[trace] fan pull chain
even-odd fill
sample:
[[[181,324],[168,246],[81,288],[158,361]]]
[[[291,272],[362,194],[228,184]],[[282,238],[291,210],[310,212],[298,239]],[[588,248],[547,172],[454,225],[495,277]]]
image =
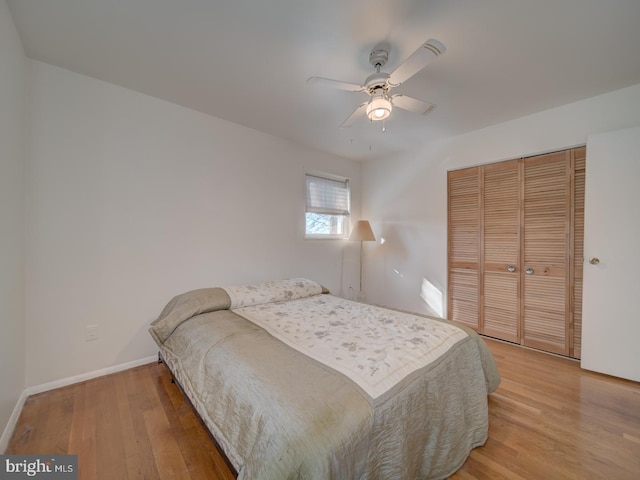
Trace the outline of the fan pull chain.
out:
[[[385,120],[382,120],[382,131],[383,133],[386,132]]]

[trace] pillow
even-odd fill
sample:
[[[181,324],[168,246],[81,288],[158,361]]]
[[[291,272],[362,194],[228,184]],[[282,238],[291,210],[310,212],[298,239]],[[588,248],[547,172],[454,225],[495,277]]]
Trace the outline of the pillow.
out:
[[[191,291],[175,296],[165,307],[157,319],[151,322],[150,333],[158,345],[162,345],[179,325],[185,321],[197,315],[210,312],[229,309],[230,301],[225,291],[221,288],[204,288]]]
[[[231,300],[231,309],[259,304],[291,300],[308,297],[329,292],[317,283],[304,278],[296,278],[292,279],[271,281],[252,285],[224,287]]]

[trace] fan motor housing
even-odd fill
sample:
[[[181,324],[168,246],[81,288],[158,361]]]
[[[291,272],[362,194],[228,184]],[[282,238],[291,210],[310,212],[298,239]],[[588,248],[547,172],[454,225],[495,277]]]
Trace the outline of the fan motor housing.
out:
[[[388,58],[388,51],[381,49],[376,50],[372,50],[369,57],[369,63],[374,67],[380,67],[384,66],[387,62]]]
[[[373,74],[366,78],[364,85],[365,90],[371,93],[376,89],[381,88],[386,92],[388,89],[388,82],[389,74],[381,72],[378,72]]]

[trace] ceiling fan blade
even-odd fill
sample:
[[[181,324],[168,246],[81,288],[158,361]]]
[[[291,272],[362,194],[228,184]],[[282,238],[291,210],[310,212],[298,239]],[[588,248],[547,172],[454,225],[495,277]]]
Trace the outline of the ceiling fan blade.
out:
[[[397,86],[403,83],[424,68],[438,56],[444,53],[446,49],[442,43],[434,39],[429,39],[422,45],[391,73],[388,82],[391,86]]]
[[[343,90],[355,92],[360,92],[365,90],[361,85],[359,85],[352,83],[329,79],[321,77],[311,77],[307,79],[307,83]]]
[[[396,107],[412,112],[421,114],[426,115],[435,109],[437,105],[427,102],[423,101],[404,95],[400,94],[396,94],[391,97],[392,104]]]
[[[340,128],[348,128],[352,126],[352,125],[359,117],[364,116],[368,102],[364,102],[358,107],[354,111],[340,126]]]

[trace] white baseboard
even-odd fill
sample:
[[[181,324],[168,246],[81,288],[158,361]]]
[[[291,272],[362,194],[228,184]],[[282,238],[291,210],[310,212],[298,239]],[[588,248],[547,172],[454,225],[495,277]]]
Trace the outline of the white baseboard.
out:
[[[28,387],[22,392],[17,402],[0,439],[0,455],[5,452],[10,440],[25,402],[28,396],[62,387],[132,368],[157,361],[158,357],[154,355],[137,360],[116,365],[50,382],[44,384]]]
[[[54,381],[39,385],[28,387],[25,390],[28,396],[39,393],[70,385],[91,379],[125,370],[156,361],[157,361],[157,356],[151,356],[137,360],[81,374]]]
[[[14,408],[6,426],[0,438],[0,454],[4,454],[9,444],[12,435],[25,402],[29,394],[24,390],[23,390]]]

